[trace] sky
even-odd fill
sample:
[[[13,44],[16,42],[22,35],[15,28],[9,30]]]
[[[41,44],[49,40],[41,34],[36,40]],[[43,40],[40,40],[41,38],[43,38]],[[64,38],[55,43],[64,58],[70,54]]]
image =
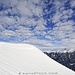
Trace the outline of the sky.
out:
[[[4,42],[17,43],[24,43],[31,44],[37,47],[42,50],[45,50],[56,47],[66,47],[75,48],[75,0],[0,0],[0,42]]]

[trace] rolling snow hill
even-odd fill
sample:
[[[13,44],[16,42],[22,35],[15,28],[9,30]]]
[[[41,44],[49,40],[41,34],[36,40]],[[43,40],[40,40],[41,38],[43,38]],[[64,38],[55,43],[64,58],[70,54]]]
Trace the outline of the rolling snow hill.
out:
[[[50,73],[49,75],[75,75],[75,72],[69,69],[64,66],[63,66],[52,59],[50,58],[38,49],[35,47],[31,45],[27,44],[18,44],[6,43],[0,42],[0,75],[25,75],[25,73],[34,73],[34,72],[36,73],[42,73],[42,72],[46,74],[44,75],[48,75],[46,73]],[[29,75],[31,74],[27,74]],[[35,74],[37,75],[39,74]]]

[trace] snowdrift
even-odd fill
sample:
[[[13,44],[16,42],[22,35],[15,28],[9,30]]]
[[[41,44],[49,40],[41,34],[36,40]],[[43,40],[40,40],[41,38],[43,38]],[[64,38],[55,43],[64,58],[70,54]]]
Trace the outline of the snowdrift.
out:
[[[38,73],[45,73],[44,75],[48,75],[46,73],[49,73],[49,75],[75,75],[75,72],[58,63],[52,59],[51,59],[46,55],[38,49],[32,45],[26,44],[20,44],[6,43],[0,42],[0,75],[26,75],[25,73],[35,73],[33,72]],[[27,75],[32,75],[33,74],[29,74]],[[38,75],[37,73],[36,75]],[[53,73],[55,74],[52,74]]]

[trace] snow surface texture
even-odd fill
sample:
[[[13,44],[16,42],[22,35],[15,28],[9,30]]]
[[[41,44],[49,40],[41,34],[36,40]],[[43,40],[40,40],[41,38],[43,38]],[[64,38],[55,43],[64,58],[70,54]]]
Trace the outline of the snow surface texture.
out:
[[[48,74],[51,75],[75,75],[75,72],[74,72],[71,70],[65,67],[51,59],[38,49],[35,47],[31,45],[27,44],[18,44],[4,43],[0,42],[0,75],[26,75],[24,74],[19,74],[22,73],[37,72],[48,72],[52,73],[50,72],[56,73],[57,71],[57,74]]]

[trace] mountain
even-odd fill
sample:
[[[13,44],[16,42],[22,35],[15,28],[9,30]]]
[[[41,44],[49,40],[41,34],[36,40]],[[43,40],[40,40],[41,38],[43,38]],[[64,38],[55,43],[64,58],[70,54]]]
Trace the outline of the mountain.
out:
[[[43,52],[52,53],[50,52],[59,53],[66,53],[66,52],[70,53],[75,51],[75,48],[68,48],[64,47],[60,47],[58,48],[54,48],[46,50],[43,50]]]
[[[27,75],[31,75],[32,73],[36,73],[36,75],[38,75],[42,73],[45,73],[42,75],[46,74],[44,75],[75,75],[75,72],[58,63],[52,59],[50,58],[38,49],[32,45],[26,44],[20,44],[8,43],[4,43],[0,42],[0,75],[23,75],[27,73],[29,74]]]
[[[67,51],[63,52],[43,52],[51,58],[63,65],[73,70],[74,72],[75,70],[75,51],[71,52]]]

